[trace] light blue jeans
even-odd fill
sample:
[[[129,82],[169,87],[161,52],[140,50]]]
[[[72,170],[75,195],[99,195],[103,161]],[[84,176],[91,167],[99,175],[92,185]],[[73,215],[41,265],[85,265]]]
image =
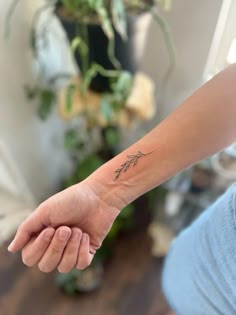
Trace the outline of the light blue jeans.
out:
[[[178,315],[236,315],[236,184],[234,184],[189,227],[180,234],[173,243],[168,256],[167,256],[163,272],[163,290],[170,305]]]

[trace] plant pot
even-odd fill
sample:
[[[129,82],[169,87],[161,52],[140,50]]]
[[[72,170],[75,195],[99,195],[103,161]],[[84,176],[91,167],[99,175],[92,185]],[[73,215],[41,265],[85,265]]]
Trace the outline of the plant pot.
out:
[[[95,263],[97,264],[94,263],[83,271],[76,270],[76,269],[67,274],[60,274],[58,273],[56,277],[56,283],[59,288],[65,293],[69,295],[73,295],[77,293],[88,293],[93,291],[97,289],[101,286],[103,278],[104,272],[104,268],[102,263],[100,262]]]
[[[76,286],[77,291],[83,293],[88,293],[93,291],[99,288],[101,285],[103,279],[104,269],[103,265],[100,263],[95,264],[97,265],[93,265],[89,267],[80,273],[80,276],[77,277]]]
[[[118,33],[114,29],[115,39],[115,57],[119,62],[122,69],[134,73],[137,69],[137,65],[135,55],[136,55],[135,51],[134,42],[135,31],[140,20],[139,16],[128,16],[127,21],[127,28],[128,40],[124,41]],[[96,24],[88,24],[88,36],[89,52],[88,61],[90,66],[94,62],[99,64],[106,69],[110,70],[115,68],[110,59],[108,55],[108,40],[102,29],[100,25]],[[75,21],[65,18],[67,17],[61,16],[56,10],[57,15],[60,20],[63,27],[67,35],[69,40],[71,41],[75,38],[77,34],[76,30],[80,27]],[[102,92],[109,91],[109,81],[110,80],[99,74],[93,79],[90,88],[97,92]],[[76,61],[81,69],[81,59],[80,54],[76,51],[75,56]]]

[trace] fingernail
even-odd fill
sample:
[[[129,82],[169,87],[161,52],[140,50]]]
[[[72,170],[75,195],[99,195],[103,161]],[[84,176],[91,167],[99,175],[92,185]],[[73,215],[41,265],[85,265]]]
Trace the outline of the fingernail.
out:
[[[86,242],[88,237],[88,236],[84,234],[83,237],[83,241]]]
[[[59,232],[59,239],[63,241],[64,240],[68,239],[70,235],[70,231],[67,229],[60,229]]]
[[[81,236],[81,234],[78,230],[74,230],[71,238],[73,240],[79,240],[80,236]]]
[[[13,247],[13,241],[8,247],[8,251],[11,251]]]
[[[51,229],[49,229],[45,231],[44,239],[47,241],[50,241],[52,238],[54,234],[54,231]]]

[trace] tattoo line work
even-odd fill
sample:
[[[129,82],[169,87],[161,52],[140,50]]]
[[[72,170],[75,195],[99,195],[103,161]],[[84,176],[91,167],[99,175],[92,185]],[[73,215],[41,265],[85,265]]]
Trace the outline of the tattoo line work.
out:
[[[121,165],[120,168],[119,168],[115,171],[116,175],[114,181],[116,181],[120,176],[122,172],[125,173],[133,164],[133,167],[136,166],[140,158],[144,157],[152,153],[152,152],[145,154],[140,151],[137,151],[139,152],[135,155],[127,155],[128,160]]]

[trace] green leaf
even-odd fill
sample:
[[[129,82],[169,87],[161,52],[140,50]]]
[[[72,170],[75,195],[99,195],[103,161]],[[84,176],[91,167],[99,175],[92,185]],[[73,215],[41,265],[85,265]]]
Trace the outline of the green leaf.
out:
[[[95,9],[98,15],[99,19],[101,23],[102,28],[108,39],[110,39],[114,38],[114,33],[111,21],[106,7],[103,0],[97,0],[96,3]]]
[[[116,238],[118,235],[122,230],[125,230],[134,226],[134,208],[133,204],[130,204],[122,210],[120,214],[114,223],[107,237],[108,242],[109,241]]]
[[[98,1],[96,0],[87,0],[89,4],[90,7],[94,9],[96,8],[96,5]]]
[[[135,209],[133,204],[129,204],[131,205],[126,206],[120,213],[119,217],[123,219],[127,219],[132,217],[134,213]]]
[[[80,36],[76,36],[72,41],[71,45],[71,49],[74,54],[78,48],[79,50],[80,48],[82,56],[83,55],[86,55],[88,52],[88,47],[86,43]]]
[[[119,77],[120,73],[120,71],[114,70],[108,70],[102,67],[101,65],[94,62],[93,62],[83,78],[82,83],[81,92],[84,93],[86,92],[90,85],[92,81],[96,76],[98,73],[105,77],[109,78],[116,79]]]
[[[155,1],[157,5],[158,3],[164,11],[170,11],[172,7],[172,2],[174,1],[170,0],[157,0]]]
[[[63,289],[65,293],[69,295],[73,295],[75,294],[77,290],[76,285],[76,281],[72,281],[74,282],[69,282],[64,285]]]
[[[119,33],[123,40],[127,40],[127,20],[125,8],[124,4],[122,0],[112,0],[111,4],[111,8],[112,14],[113,23],[117,32]]]
[[[108,128],[105,131],[105,140],[108,145],[108,146],[113,148],[117,146],[119,144],[120,140],[120,136],[119,131],[118,129]]]
[[[76,130],[72,129],[68,130],[67,130],[64,137],[65,137],[64,140],[64,145],[65,149],[70,150],[75,149],[78,143],[78,134]]]
[[[88,89],[92,81],[95,77],[97,74],[97,64],[93,63],[90,68],[86,73],[83,79],[82,84],[82,93],[86,93],[86,92]]]
[[[73,106],[73,97],[76,90],[76,86],[73,84],[72,84],[68,86],[66,93],[66,109],[67,113],[71,113]]]
[[[130,72],[126,71],[121,71],[117,81],[112,85],[113,92],[117,93],[121,93],[125,94],[126,97],[130,92],[133,82],[133,76]]]
[[[25,94],[28,99],[32,100],[36,97],[38,96],[39,91],[38,87],[32,87],[27,85],[27,86],[24,87],[25,91]]]
[[[71,49],[73,53],[76,51],[81,44],[82,39],[78,36],[74,38],[71,43]]]
[[[115,112],[119,112],[121,108],[122,109],[126,102],[128,97],[130,94],[133,82],[133,78],[132,74],[126,71],[122,71],[119,76],[117,80],[113,81],[111,85],[112,91],[112,101],[113,109]]]
[[[103,117],[107,120],[105,121],[110,121],[113,116],[113,110],[111,105],[106,96],[106,95],[102,98],[101,102],[100,106],[102,107],[100,107]]]
[[[96,265],[96,263],[100,263],[105,261],[109,258],[111,257],[112,253],[113,246],[111,245],[112,237],[110,240],[107,238],[106,238],[103,243],[102,247],[97,251],[93,260],[92,264]]]
[[[111,240],[116,238],[117,237],[119,233],[122,228],[122,226],[120,222],[119,221],[115,221],[112,227],[107,236],[107,240]]]
[[[48,90],[47,89],[40,91],[39,98],[39,103],[40,101],[38,112],[39,116],[42,120],[46,120],[51,112],[52,110],[52,108],[56,98],[55,94],[52,90]]]
[[[76,184],[78,184],[79,180],[77,180],[75,176],[73,176],[65,180],[63,184],[63,188],[66,189]]]
[[[56,283],[59,287],[63,287],[66,283],[73,281],[74,277],[73,273],[71,272],[69,273],[64,274],[58,273],[56,276],[56,280],[55,278]]]
[[[88,177],[91,174],[98,168],[105,163],[104,162],[98,155],[90,155],[81,163],[80,163],[78,171],[78,177],[79,181],[81,181]]]
[[[73,12],[75,8],[71,0],[62,0],[62,2],[65,7],[69,12],[73,13]]]
[[[115,52],[115,39],[114,37],[110,39],[109,38],[108,47],[108,56],[111,62],[115,68],[116,69],[120,71],[122,69],[121,64],[119,61],[116,57]]]

